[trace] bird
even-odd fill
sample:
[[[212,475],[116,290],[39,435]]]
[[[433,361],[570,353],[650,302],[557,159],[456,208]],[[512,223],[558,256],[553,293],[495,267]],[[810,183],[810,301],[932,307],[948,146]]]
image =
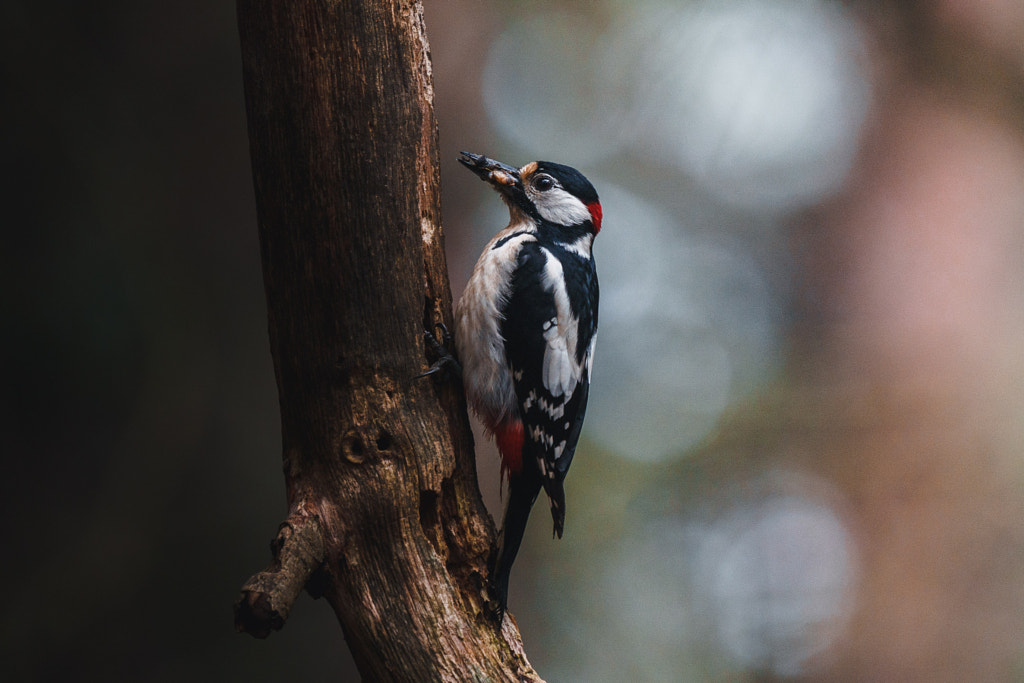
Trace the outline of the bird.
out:
[[[468,402],[496,443],[501,459],[501,477],[508,487],[501,528],[489,564],[489,583],[493,598],[492,615],[500,625],[507,608],[509,580],[533,504],[543,489],[549,502],[555,537],[562,538],[566,513],[564,482],[579,440],[587,406],[598,323],[599,287],[592,246],[602,226],[603,211],[597,192],[587,177],[572,167],[548,161],[533,161],[517,169],[482,155],[462,151],[459,162],[495,189],[509,209],[510,222],[485,245],[456,307],[454,341]]]

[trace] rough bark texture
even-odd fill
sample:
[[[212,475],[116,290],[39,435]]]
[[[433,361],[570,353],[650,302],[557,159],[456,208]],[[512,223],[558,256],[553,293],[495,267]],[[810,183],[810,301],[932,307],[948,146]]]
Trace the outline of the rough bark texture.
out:
[[[238,628],[260,636],[282,626],[291,602],[312,577],[334,608],[363,677],[369,681],[539,680],[524,656],[517,629],[508,618],[500,635],[488,621],[482,592],[493,526],[478,493],[471,435],[461,389],[451,379],[413,379],[426,368],[423,329],[452,316],[440,220],[437,142],[428,46],[419,2],[383,0],[361,2],[238,0],[238,8],[248,120],[271,343],[281,408],[285,474],[290,513],[274,545],[275,563],[248,581],[235,611]]]

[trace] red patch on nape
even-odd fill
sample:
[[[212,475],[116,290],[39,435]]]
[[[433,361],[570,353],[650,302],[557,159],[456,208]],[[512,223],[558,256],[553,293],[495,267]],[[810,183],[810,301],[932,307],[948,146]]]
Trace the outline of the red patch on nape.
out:
[[[593,202],[586,205],[591,215],[592,221],[594,228],[594,233],[597,234],[601,229],[603,214],[602,205],[598,202]]]
[[[522,460],[522,453],[524,438],[524,426],[518,419],[498,425],[494,430],[496,443],[501,455],[501,472],[503,476],[510,477],[512,473],[518,474],[522,472],[523,465]]]

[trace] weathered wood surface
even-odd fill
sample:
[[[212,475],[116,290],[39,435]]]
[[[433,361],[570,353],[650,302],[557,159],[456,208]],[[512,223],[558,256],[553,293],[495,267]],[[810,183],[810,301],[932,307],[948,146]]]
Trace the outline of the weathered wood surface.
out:
[[[539,681],[525,657],[515,624],[507,618],[501,634],[488,622],[482,593],[493,526],[480,498],[464,398],[455,380],[413,378],[426,368],[423,328],[451,317],[451,302],[440,221],[438,155],[428,46],[420,3],[394,0],[364,2],[239,0],[238,9],[248,120],[271,345],[281,408],[285,476],[290,512],[274,545],[276,562],[246,583],[236,611],[239,628],[260,636],[282,626],[292,601],[306,584],[333,606],[359,669],[366,681]]]

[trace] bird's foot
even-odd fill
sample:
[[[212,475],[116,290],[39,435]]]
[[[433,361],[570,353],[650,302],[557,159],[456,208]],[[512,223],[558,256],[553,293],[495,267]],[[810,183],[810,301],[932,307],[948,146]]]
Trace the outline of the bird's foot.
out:
[[[424,330],[424,337],[427,345],[437,358],[427,371],[415,376],[415,380],[443,371],[451,372],[461,378],[462,368],[457,358],[449,349],[453,344],[453,338],[446,326],[442,323],[438,323],[437,327],[441,332],[441,342],[431,330]]]

